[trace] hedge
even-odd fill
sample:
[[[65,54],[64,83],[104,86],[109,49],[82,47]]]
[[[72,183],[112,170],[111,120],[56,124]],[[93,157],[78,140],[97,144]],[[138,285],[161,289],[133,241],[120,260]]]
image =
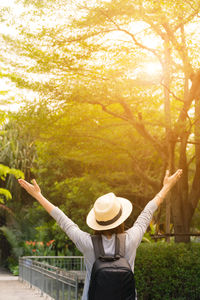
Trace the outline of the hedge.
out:
[[[177,299],[182,300],[187,299],[191,300],[195,299],[196,300],[200,299],[200,243],[194,243],[187,244],[177,243],[179,244],[171,243],[142,243],[137,251],[135,266],[135,276],[138,300],[144,300],[159,299],[168,300]]]

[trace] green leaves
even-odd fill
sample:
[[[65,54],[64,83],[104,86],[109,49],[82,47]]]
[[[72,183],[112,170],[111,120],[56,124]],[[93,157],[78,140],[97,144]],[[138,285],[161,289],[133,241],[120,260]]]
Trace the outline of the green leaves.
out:
[[[20,178],[24,178],[24,174],[21,170],[13,169],[15,168],[10,168],[4,165],[0,164],[0,178],[3,180],[5,180],[7,175],[10,174],[14,175],[17,179]]]
[[[4,36],[2,43],[11,55],[3,54],[2,59],[8,68],[0,76],[6,76],[23,91],[23,99],[26,89],[34,91],[36,100],[30,101],[16,116],[17,123],[11,123],[10,136],[2,137],[1,161],[11,169],[2,170],[1,178],[4,182],[7,175],[13,175],[17,178],[23,175],[14,169],[24,170],[27,179],[31,179],[34,165],[34,171],[47,195],[64,208],[67,201],[71,216],[76,220],[79,214],[84,214],[87,206],[98,193],[111,189],[120,195],[129,197],[141,208],[158,190],[162,181],[163,170],[169,165],[175,168],[184,161],[185,177],[184,184],[189,183],[189,191],[195,170],[195,162],[188,174],[188,161],[193,160],[195,149],[194,127],[197,123],[194,114],[194,100],[187,107],[188,115],[183,123],[179,124],[180,111],[185,111],[184,107],[189,91],[188,78],[190,69],[198,70],[199,40],[196,17],[199,7],[198,1],[138,1],[121,0],[88,2],[27,0],[20,3],[24,4],[23,13],[12,13],[18,35]],[[192,201],[188,195],[184,198],[177,193],[171,209],[180,197],[186,205],[186,212]],[[165,109],[167,101],[170,109],[168,117]],[[17,189],[13,181],[14,191]],[[180,212],[185,209],[176,208]],[[79,197],[86,200],[78,201]],[[159,65],[161,70],[156,71]],[[72,212],[77,209],[77,214]],[[37,157],[35,153],[37,147]]]
[[[199,293],[200,273],[200,251],[198,242],[187,245],[183,244],[153,243],[144,243],[138,248],[135,266],[135,274],[137,291],[139,299],[180,299],[195,299]]]
[[[9,174],[10,174],[14,175],[17,179],[21,178],[24,179],[24,173],[20,170],[11,168],[9,172]]]
[[[10,191],[9,191],[6,189],[0,188],[0,199],[0,203],[4,204],[4,200],[1,198],[3,194],[3,196],[7,199],[5,200],[9,200],[12,199],[12,195],[11,195]]]
[[[5,181],[7,176],[7,175],[11,175],[11,174],[15,176],[15,178],[24,178],[24,173],[21,171],[16,169],[10,168],[4,165],[0,164],[0,176],[1,180]],[[0,203],[4,204],[5,203],[4,199],[8,200],[12,199],[12,196],[9,190],[4,188],[0,188]]]

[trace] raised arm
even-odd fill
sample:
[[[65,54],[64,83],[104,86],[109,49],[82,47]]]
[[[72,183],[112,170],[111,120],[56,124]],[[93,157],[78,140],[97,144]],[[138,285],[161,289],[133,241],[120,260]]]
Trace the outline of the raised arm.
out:
[[[32,180],[32,183],[34,184],[31,184],[26,181],[22,179],[19,179],[18,181],[21,186],[22,187],[33,197],[44,207],[46,211],[50,214],[55,206],[44,197],[41,193],[40,187],[38,185],[35,179]]]
[[[78,226],[69,218],[57,207],[55,206],[44,197],[41,193],[40,187],[38,185],[35,180],[32,180],[32,184],[31,184],[26,181],[22,179],[17,180],[21,186],[44,207],[47,212],[53,217],[61,228],[69,237],[75,244],[79,250],[83,253],[89,249],[87,248],[92,249],[92,244],[91,239],[89,234],[80,230]]]
[[[138,217],[133,226],[127,231],[131,237],[133,241],[133,243],[138,247],[140,243],[144,234],[152,219],[153,215],[153,214],[158,207],[163,201],[166,196],[171,189],[179,179],[182,173],[182,170],[178,169],[172,176],[169,176],[169,171],[166,171],[166,174],[163,182],[163,186],[159,193],[150,201],[148,203],[145,207],[144,209]]]

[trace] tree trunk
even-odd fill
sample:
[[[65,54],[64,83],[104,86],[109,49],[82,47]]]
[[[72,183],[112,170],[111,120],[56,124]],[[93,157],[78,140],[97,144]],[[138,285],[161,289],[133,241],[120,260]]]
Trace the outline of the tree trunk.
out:
[[[189,233],[189,227],[191,219],[190,216],[189,210],[190,206],[188,196],[188,170],[186,150],[187,145],[188,133],[185,131],[182,135],[180,144],[180,148],[179,153],[180,153],[179,162],[179,167],[184,171],[180,180],[174,188],[171,193],[173,206],[172,207],[172,211],[174,227],[174,233],[176,234],[180,234]],[[191,237],[187,236],[182,236],[177,235],[176,237],[175,235],[175,242],[189,242]]]
[[[164,105],[165,121],[166,141],[168,153],[168,159],[169,157],[168,164],[168,168],[171,172],[173,171],[172,167],[174,163],[174,159],[173,154],[174,152],[173,145],[171,145],[171,118],[170,97],[170,92],[169,94],[170,88],[170,52],[169,41],[166,35],[166,38],[164,42],[165,56],[165,62],[163,66],[164,82]],[[168,195],[165,201],[166,205],[165,207],[166,211],[165,226],[165,230],[168,235],[170,232],[171,212],[171,206],[170,195]],[[170,236],[166,237],[166,242],[170,242]]]
[[[172,212],[173,219],[175,238],[175,242],[183,242],[187,243],[190,242],[190,236],[178,235],[181,234],[189,233],[190,225],[191,217],[190,219],[190,214],[187,214],[187,205],[183,203],[185,199],[184,194],[180,193],[180,187],[172,190],[172,203],[173,201]]]
[[[195,127],[194,131],[195,137],[195,164],[196,168],[194,177],[193,181],[189,198],[190,198],[191,206],[191,219],[193,215],[198,203],[200,196],[200,102],[199,98],[198,101],[196,98],[195,103]]]

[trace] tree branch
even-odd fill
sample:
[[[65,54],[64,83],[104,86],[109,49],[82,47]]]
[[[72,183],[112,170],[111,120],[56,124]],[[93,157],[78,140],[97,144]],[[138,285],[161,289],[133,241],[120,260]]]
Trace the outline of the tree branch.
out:
[[[135,37],[135,35],[125,29],[119,28],[118,30],[123,32],[130,36],[136,45],[143,49],[148,51],[154,54],[158,59],[163,66],[163,61],[161,57],[155,49],[151,48],[148,47],[139,42],[138,41]]]
[[[142,180],[146,183],[150,184],[154,191],[156,192],[159,190],[160,186],[160,182],[149,177],[145,172],[143,168],[140,168],[139,163],[136,158],[132,155],[132,153],[125,148],[121,146],[118,145],[120,144],[111,141],[105,138],[100,137],[89,134],[80,135],[89,138],[101,140],[107,144],[111,145],[115,147],[115,149],[118,149],[128,154],[128,155],[131,159],[133,161],[136,172]],[[110,148],[113,149],[113,148],[114,147]]]
[[[184,102],[184,104],[181,111],[177,122],[176,127],[180,125],[185,121],[187,117],[187,113],[190,107],[193,100],[197,97],[200,92],[200,70],[194,75],[193,76],[192,85],[186,98]]]
[[[173,45],[179,54],[182,60],[184,66],[184,70],[185,74],[189,74],[189,78],[192,73],[193,75],[193,69],[191,64],[189,60],[188,53],[186,51],[186,47],[177,41],[176,36],[175,38],[174,32],[170,27],[168,23],[163,23],[162,25],[166,32],[170,41],[171,41]]]
[[[127,109],[127,107],[122,105],[122,101],[121,103],[119,102],[122,106],[124,108],[125,114],[119,114],[112,111],[107,108],[108,105],[104,105],[104,104],[98,101],[89,101],[87,100],[83,102],[86,102],[92,104],[96,104],[101,106],[103,111],[117,118],[120,118],[128,122],[133,125],[133,126],[141,136],[149,141],[153,146],[156,150],[163,158],[165,161],[167,158],[167,153],[164,146],[160,145],[160,143],[152,136],[150,134],[146,129],[144,124],[141,119],[139,121],[135,119],[135,118],[129,108],[128,112]]]
[[[167,87],[164,83],[160,82],[161,85],[167,89],[170,94],[172,94],[172,96],[176,99],[181,102],[184,102],[184,100],[178,97],[174,94],[175,93],[171,91],[168,86]]]
[[[88,38],[97,36],[101,34],[104,34],[112,32],[118,30],[115,28],[113,29],[103,30],[96,32],[92,33],[88,33],[83,36],[83,35],[73,39],[68,39],[67,42],[70,43],[82,41],[88,39]],[[61,42],[64,43],[66,43],[66,41]]]
[[[192,20],[195,16],[197,16],[200,11],[200,2],[197,8],[198,9],[195,9],[192,7],[194,10],[188,17],[174,27],[174,31],[176,31],[182,26],[186,24]],[[188,1],[187,2],[189,5]]]

